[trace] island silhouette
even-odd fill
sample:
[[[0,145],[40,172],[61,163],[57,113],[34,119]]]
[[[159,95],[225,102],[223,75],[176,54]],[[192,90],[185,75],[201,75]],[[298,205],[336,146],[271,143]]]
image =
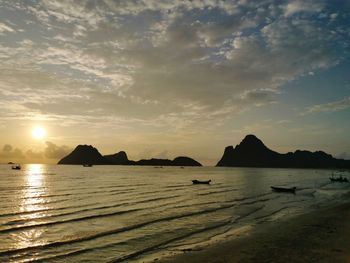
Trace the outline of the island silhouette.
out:
[[[235,147],[231,146],[227,146],[222,157],[216,165],[219,167],[248,167],[293,168],[350,168],[350,160],[338,159],[334,158],[333,156],[322,151],[318,151],[312,152],[304,150],[296,150],[295,152],[279,153],[270,149],[259,139],[255,135],[249,134]],[[203,166],[199,162],[189,157],[183,156],[179,156],[172,160],[168,159],[159,159],[155,158],[147,159],[142,159],[137,161],[129,160],[126,152],[122,151],[108,155],[103,155],[94,147],[90,145],[78,145],[72,152],[60,160],[57,164],[67,164],[82,165],[86,164],[97,165],[130,165],[153,166]]]
[[[203,166],[198,162],[190,157],[182,156],[177,157],[173,160],[165,159],[158,159],[154,158],[148,159],[142,159],[138,161],[129,160],[127,155],[125,151],[121,151],[117,153],[109,155],[103,155],[94,147],[90,145],[78,145],[72,152],[60,160],[57,164],[85,165],[83,164],[100,165],[131,165],[154,166]]]
[[[294,168],[350,168],[350,160],[337,159],[322,151],[318,151],[312,152],[304,150],[298,150],[284,154],[279,153],[270,149],[259,139],[255,135],[249,134],[235,147],[231,146],[227,146],[222,157],[216,166],[223,167],[249,167]]]

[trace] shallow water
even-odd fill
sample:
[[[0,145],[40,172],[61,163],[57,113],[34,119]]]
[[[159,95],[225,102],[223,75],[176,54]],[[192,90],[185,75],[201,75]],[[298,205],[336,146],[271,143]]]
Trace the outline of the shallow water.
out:
[[[329,170],[235,168],[223,168],[207,167],[189,168],[171,167],[165,168],[117,166],[96,166],[89,168],[78,166],[32,165],[23,166],[21,170],[12,170],[6,165],[0,165],[0,262],[29,262],[33,261],[52,262],[95,262],[146,261],[164,254],[194,247],[204,242],[215,241],[253,226],[260,227],[265,221],[275,221],[325,205],[342,201],[350,188],[348,183],[331,183],[328,178],[333,172]],[[289,187],[296,186],[298,191],[294,194],[271,192],[270,185],[276,185]],[[192,185],[192,179],[206,180],[212,179],[211,185]]]

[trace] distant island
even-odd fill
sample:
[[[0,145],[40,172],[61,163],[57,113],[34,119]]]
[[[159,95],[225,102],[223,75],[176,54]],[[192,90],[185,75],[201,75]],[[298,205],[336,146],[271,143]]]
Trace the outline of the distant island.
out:
[[[223,167],[249,167],[294,168],[350,168],[350,160],[337,159],[332,157],[333,156],[322,151],[311,152],[298,150],[294,152],[290,152],[283,154],[274,151],[265,146],[263,142],[254,135],[247,135],[241,142],[241,143],[234,148],[233,146],[227,146],[222,157],[216,166]]]
[[[221,167],[249,167],[294,168],[340,168],[338,169],[350,168],[350,160],[336,159],[331,155],[321,151],[312,152],[303,150],[297,150],[294,152],[290,152],[283,154],[270,149],[259,139],[254,135],[248,135],[235,147],[231,146],[227,146],[222,157],[216,166]],[[57,164],[63,164],[82,165],[86,164],[97,165],[129,165],[152,166],[203,166],[199,162],[189,157],[179,156],[172,160],[168,159],[159,159],[155,158],[147,159],[142,159],[137,161],[129,160],[126,152],[122,151],[108,155],[102,155],[97,149],[90,145],[78,145],[72,152],[60,160]]]
[[[108,155],[102,155],[97,149],[90,145],[78,145],[72,152],[60,160],[58,164],[82,165],[86,164],[99,165],[131,165],[154,166],[202,166],[199,162],[189,157],[181,156],[177,157],[173,160],[165,159],[158,159],[154,158],[150,159],[144,159],[137,161],[129,160],[127,156],[126,152],[122,151],[114,154]]]

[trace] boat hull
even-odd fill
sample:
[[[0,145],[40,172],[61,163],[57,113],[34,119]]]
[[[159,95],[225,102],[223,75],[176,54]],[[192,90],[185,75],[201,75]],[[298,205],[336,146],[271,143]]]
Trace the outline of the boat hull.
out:
[[[277,187],[271,186],[271,189],[276,192],[282,192],[291,193],[295,193],[296,189],[296,187],[288,188],[281,187]]]
[[[192,183],[195,184],[210,184],[211,180],[203,181],[196,180],[192,180]]]
[[[328,178],[333,182],[349,182],[347,178],[330,178],[332,177]]]

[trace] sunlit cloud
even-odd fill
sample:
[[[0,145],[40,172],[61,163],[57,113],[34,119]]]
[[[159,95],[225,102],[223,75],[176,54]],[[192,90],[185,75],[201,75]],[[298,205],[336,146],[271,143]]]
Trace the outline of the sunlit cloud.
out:
[[[5,32],[14,32],[15,30],[11,27],[10,26],[0,22],[0,34],[4,33]]]
[[[104,0],[98,1],[46,0],[24,1],[15,0],[2,2],[0,12],[0,33],[3,37],[0,41],[0,105],[2,112],[0,123],[18,120],[40,120],[54,122],[73,131],[82,127],[90,127],[103,133],[108,129],[124,131],[147,131],[157,135],[163,131],[169,131],[179,134],[206,132],[210,134],[215,129],[229,129],[229,123],[243,113],[280,104],[280,97],[286,85],[307,76],[317,76],[349,59],[350,32],[348,25],[350,7],[346,3],[341,4],[330,1],[238,1],[209,0],[205,1],[162,1],[150,0],[122,1]],[[310,113],[348,107],[345,101],[335,105],[317,105],[306,110]]]
[[[14,148],[10,145],[9,144],[5,144],[0,152],[0,158],[6,159],[15,158],[20,159],[24,159],[25,157],[25,156],[22,151],[23,150],[17,149],[19,148]]]
[[[67,155],[68,153],[72,151],[71,147],[64,145],[57,145],[54,143],[47,141],[43,150],[31,149],[25,150],[17,148],[13,148],[13,145],[5,144],[0,152],[1,162],[10,162],[8,161],[17,162],[21,162],[23,161],[28,163],[33,162],[56,162],[60,159]]]
[[[325,112],[333,112],[343,110],[350,108],[350,97],[340,100],[323,104],[314,105],[308,108],[307,109],[303,114],[302,112],[303,115],[316,113]]]
[[[317,1],[311,0],[313,1],[307,1],[293,0],[295,1],[291,1],[285,6],[284,11],[285,9],[285,16],[288,16],[301,12],[317,13],[319,12],[323,9],[324,5],[321,1],[315,0]]]

